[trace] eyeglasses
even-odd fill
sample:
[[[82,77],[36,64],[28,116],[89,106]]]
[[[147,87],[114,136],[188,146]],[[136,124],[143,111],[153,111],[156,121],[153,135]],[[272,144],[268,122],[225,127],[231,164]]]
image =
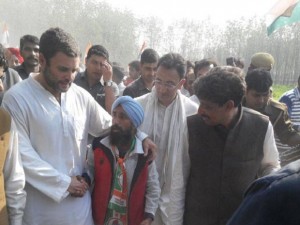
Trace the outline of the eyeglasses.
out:
[[[180,84],[181,80],[175,85],[176,84],[168,83],[164,82],[160,80],[154,80],[154,85],[161,87],[163,86],[168,90],[173,90]]]

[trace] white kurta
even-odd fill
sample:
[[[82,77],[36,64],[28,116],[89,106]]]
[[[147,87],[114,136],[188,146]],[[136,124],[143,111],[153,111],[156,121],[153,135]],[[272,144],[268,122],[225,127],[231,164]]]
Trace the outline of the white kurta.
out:
[[[25,225],[89,225],[93,224],[91,212],[91,206],[90,193],[86,193],[82,198],[71,197],[67,191],[71,181],[71,176],[80,175],[84,172],[87,147],[87,141],[88,133],[98,136],[111,125],[111,117],[105,110],[101,108],[89,93],[73,83],[66,93],[61,93],[61,106],[57,101],[54,96],[43,87],[31,75],[28,79],[11,88],[4,97],[3,102],[3,106],[10,112],[16,123],[19,133],[19,147],[22,158],[26,179],[27,201],[23,221]]]
[[[185,188],[187,179],[189,172],[190,163],[188,153],[188,135],[186,117],[195,114],[198,108],[196,104],[186,97],[181,94],[180,91],[177,91],[177,96],[173,102],[167,107],[161,105],[158,101],[155,92],[154,88],[151,93],[142,96],[136,99],[141,104],[145,111],[145,118],[140,130],[148,134],[158,147],[158,155],[155,160],[160,178],[161,192],[158,211],[153,224],[165,225],[181,225],[183,221],[185,194]]]
[[[12,120],[11,126],[9,147],[7,152],[5,161],[3,169],[6,200],[7,202],[7,206],[9,217],[9,221],[11,225],[22,225],[22,219],[24,208],[25,208],[26,194],[24,190],[25,182],[25,177],[18,149],[18,137],[15,125]],[[0,139],[0,144],[2,144],[1,141]]]

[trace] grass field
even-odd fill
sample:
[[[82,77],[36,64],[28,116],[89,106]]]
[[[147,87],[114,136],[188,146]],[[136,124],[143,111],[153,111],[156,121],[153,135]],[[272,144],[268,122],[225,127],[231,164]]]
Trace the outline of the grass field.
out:
[[[295,86],[279,85],[273,85],[273,98],[277,100],[280,98],[283,93],[295,87]]]

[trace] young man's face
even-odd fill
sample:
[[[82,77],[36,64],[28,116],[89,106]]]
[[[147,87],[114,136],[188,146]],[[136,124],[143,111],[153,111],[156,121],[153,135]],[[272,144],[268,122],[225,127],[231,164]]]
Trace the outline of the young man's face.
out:
[[[245,93],[246,105],[246,107],[256,110],[261,112],[266,106],[269,100],[270,96],[270,88],[268,91],[264,92],[257,92],[256,90],[252,89],[247,89]]]
[[[20,53],[24,60],[24,63],[29,66],[38,66],[39,64],[39,45],[29,42],[25,42],[21,50],[20,49]]]
[[[64,92],[68,91],[75,77],[75,75],[79,69],[79,57],[71,57],[61,52],[58,52],[50,59],[48,65],[43,55],[41,54],[40,53],[41,70],[43,74],[45,80],[50,92],[55,95]]]
[[[122,144],[130,142],[134,134],[134,126],[121,105],[119,105],[113,110],[112,115],[112,124],[113,124],[111,128],[110,137],[111,144],[116,145]]]
[[[159,102],[165,106],[166,106],[170,105],[175,98],[177,94],[177,90],[181,88],[185,80],[184,79],[180,79],[180,77],[176,69],[168,69],[162,66],[160,66],[157,71],[156,77],[154,82]]]
[[[211,67],[209,66],[205,66],[207,67],[204,67],[197,71],[196,77],[204,76],[210,71]]]
[[[147,82],[153,82],[153,81],[155,78],[156,73],[157,69],[157,64],[159,63],[155,62],[157,63],[145,63],[141,64],[141,73],[142,79],[146,81]]]
[[[88,77],[94,80],[100,80],[103,74],[104,64],[104,62],[107,62],[107,60],[105,57],[96,55],[94,54],[95,55],[91,55],[90,58],[86,59],[86,68]]]
[[[186,76],[186,80],[184,84],[184,88],[189,91],[190,95],[193,95],[193,90],[192,86],[196,78],[195,77],[194,71],[193,68],[191,68],[187,71]]]
[[[133,67],[131,66],[129,66],[129,74],[130,78],[134,80],[138,78],[140,74],[140,72]]]

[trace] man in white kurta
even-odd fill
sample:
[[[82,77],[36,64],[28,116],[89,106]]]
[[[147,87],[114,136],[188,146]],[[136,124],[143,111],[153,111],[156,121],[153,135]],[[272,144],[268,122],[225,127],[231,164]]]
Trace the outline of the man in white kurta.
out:
[[[89,93],[72,83],[76,72],[79,67],[79,47],[73,38],[60,28],[52,28],[43,33],[40,40],[40,56],[41,72],[37,74],[31,74],[28,79],[14,86],[5,94],[2,104],[10,113],[14,119],[19,133],[19,148],[23,163],[26,179],[27,200],[23,220],[23,225],[93,225],[90,194],[87,190],[88,186],[81,177],[85,169],[85,164],[88,132],[97,137],[111,125],[111,117],[105,110],[101,108]]]
[[[71,180],[71,176],[81,175],[84,171],[86,154],[87,138],[88,132],[98,137],[103,130],[108,128],[111,124],[111,118],[107,112],[97,104],[89,93],[77,86],[73,84],[67,92],[61,94],[61,106],[56,100],[53,95],[46,90],[31,76],[28,79],[21,83],[6,94],[2,105],[11,113],[17,124],[19,133],[20,149],[26,176],[26,189],[28,196],[25,210],[24,221],[26,225],[65,224],[92,224],[90,194],[87,192],[82,198],[78,198],[70,196],[67,191]],[[63,215],[64,221],[56,221],[55,217],[62,217],[58,215]],[[85,218],[85,220],[80,220],[80,218]]]
[[[148,134],[158,147],[158,155],[155,161],[159,175],[161,190],[159,205],[154,221],[154,225],[181,225],[183,221],[185,194],[185,188],[189,171],[190,164],[188,154],[188,134],[186,120],[187,117],[196,113],[198,108],[190,99],[181,94],[180,89],[184,81],[180,68],[185,66],[184,60],[180,55],[171,53],[162,57],[159,62],[156,76],[155,85],[151,93],[142,96],[136,99],[142,106],[145,112],[145,118],[140,130]]]

